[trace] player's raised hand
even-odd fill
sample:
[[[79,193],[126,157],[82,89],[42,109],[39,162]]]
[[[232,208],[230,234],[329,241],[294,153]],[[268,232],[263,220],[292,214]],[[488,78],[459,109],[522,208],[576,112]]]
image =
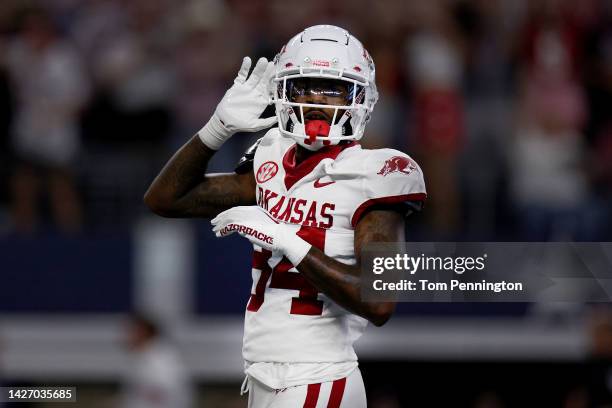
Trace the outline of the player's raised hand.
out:
[[[288,225],[276,221],[264,210],[258,206],[238,206],[225,211],[221,213],[210,222],[213,226],[213,231],[217,237],[224,237],[236,233],[246,238],[252,243],[270,251],[281,251],[293,264],[297,266],[306,255],[312,246],[304,241],[293,232]]]
[[[258,61],[250,75],[249,71],[252,64],[250,57],[245,57],[232,86],[226,93],[218,105],[212,118],[198,133],[203,143],[214,150],[218,150],[227,139],[237,132],[254,132],[273,126],[277,121],[276,116],[268,118],[260,118],[261,114],[271,102],[268,90],[269,81],[274,69],[273,63],[262,57]]]

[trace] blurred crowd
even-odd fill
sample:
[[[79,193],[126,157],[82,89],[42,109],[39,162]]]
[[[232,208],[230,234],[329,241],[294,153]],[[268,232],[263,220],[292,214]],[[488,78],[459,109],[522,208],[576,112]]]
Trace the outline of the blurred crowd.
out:
[[[366,147],[394,147],[410,153],[424,168],[429,195],[427,209],[408,234],[422,239],[525,240],[607,240],[612,236],[612,42],[612,2],[608,0],[438,0],[432,1],[296,0],[89,0],[3,0],[0,9],[0,231],[29,234],[50,229],[75,234],[98,228],[128,226],[145,211],[140,201],[144,190],[169,155],[208,120],[222,94],[231,83],[243,55],[273,57],[286,40],[309,25],[330,23],[342,26],[362,40],[374,58],[381,97],[362,143]],[[235,137],[219,154],[212,169],[229,171],[253,137]]]

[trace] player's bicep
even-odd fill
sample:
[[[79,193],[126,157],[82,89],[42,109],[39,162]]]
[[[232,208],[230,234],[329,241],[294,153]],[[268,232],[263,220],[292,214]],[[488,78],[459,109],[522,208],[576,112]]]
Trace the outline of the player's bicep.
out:
[[[237,173],[218,173],[204,175],[204,180],[181,199],[177,206],[182,207],[183,213],[195,217],[199,216],[210,217],[235,206],[248,205],[254,205],[256,202],[256,184],[253,173],[235,174]]]
[[[405,215],[398,211],[390,209],[380,210],[377,209],[368,211],[359,220],[355,228],[355,233],[354,244],[356,257],[358,264],[360,261],[362,248],[368,243],[385,242],[399,242],[404,241],[405,221]]]
[[[215,216],[219,213],[235,206],[247,206],[256,204],[256,183],[253,171],[253,163],[255,155],[261,139],[258,139],[245,153],[237,164],[233,173],[206,174],[203,181],[186,195],[183,199],[183,214],[196,217],[201,216],[207,217]],[[189,213],[192,209],[195,213]]]

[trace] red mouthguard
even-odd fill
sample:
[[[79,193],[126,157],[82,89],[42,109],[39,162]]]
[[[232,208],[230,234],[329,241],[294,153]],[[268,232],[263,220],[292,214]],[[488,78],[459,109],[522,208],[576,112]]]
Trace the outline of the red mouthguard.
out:
[[[305,144],[311,144],[315,142],[317,136],[329,136],[330,126],[325,120],[310,120],[306,122],[305,131],[309,138],[310,139],[305,140]],[[330,141],[324,141],[324,145],[328,145]]]

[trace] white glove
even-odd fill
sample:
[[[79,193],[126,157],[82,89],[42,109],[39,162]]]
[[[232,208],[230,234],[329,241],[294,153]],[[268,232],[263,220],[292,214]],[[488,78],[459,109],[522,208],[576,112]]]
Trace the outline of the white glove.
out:
[[[294,266],[298,266],[310,249],[311,245],[299,237],[292,231],[288,225],[273,220],[264,210],[257,206],[238,206],[225,211],[221,213],[210,222],[214,226],[213,231],[217,237],[225,237],[235,232],[246,238],[252,243],[270,251],[279,251],[285,255]]]
[[[237,132],[255,132],[269,127],[277,123],[276,116],[268,118],[258,118],[271,102],[270,96],[268,91],[269,81],[274,69],[274,64],[261,57],[249,77],[248,75],[252,60],[248,57],[244,57],[241,67],[232,87],[226,93],[216,108],[215,112],[207,124],[198,132],[198,136],[205,145],[214,150],[218,150],[224,142]]]

